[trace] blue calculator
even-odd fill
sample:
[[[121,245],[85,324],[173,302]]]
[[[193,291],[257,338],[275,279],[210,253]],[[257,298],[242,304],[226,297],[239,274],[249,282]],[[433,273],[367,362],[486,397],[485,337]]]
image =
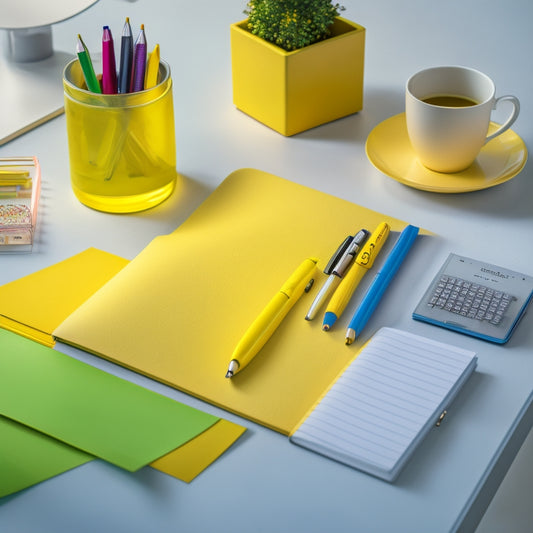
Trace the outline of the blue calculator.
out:
[[[490,264],[454,254],[450,254],[430,285],[413,313],[413,318],[489,341],[502,344],[508,341],[524,313],[533,296],[533,277]]]

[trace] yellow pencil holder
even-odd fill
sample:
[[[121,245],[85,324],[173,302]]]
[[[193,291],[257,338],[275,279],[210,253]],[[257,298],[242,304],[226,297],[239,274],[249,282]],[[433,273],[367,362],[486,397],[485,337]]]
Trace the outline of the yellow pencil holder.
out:
[[[71,182],[76,197],[84,204],[97,210],[116,213],[136,212],[150,208],[162,202],[173,192],[177,178],[174,116],[173,109],[172,83],[169,66],[164,61],[160,61],[159,82],[155,87],[138,92],[122,94],[98,94],[87,90],[79,61],[75,59],[65,67],[63,77],[65,109],[69,151]]]

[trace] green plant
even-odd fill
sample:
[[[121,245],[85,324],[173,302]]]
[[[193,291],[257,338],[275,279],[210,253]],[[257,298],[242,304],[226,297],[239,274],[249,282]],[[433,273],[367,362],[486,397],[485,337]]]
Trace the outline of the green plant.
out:
[[[336,16],[346,8],[338,4],[333,4],[331,0],[249,0],[245,12],[248,16],[248,29],[255,35],[275,44],[288,51],[298,49],[327,38],[330,34],[330,27],[333,23]]]

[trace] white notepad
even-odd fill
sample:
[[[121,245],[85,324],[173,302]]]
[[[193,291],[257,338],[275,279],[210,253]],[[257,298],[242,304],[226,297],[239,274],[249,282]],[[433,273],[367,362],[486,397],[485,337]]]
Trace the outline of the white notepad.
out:
[[[461,387],[477,366],[477,358],[474,352],[392,328],[381,328],[369,341],[290,437],[291,442],[388,481],[394,481],[409,458],[422,439],[439,420]]]

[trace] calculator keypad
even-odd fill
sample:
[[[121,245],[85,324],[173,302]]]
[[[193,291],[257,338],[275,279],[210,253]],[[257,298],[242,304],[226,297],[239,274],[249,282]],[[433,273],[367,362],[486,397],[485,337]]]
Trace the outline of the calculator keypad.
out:
[[[529,303],[533,298],[533,277],[495,265],[451,253],[433,279],[413,312],[413,318],[490,341],[502,344],[508,341]]]
[[[428,303],[428,307],[442,309],[461,316],[481,320],[485,320],[494,325],[500,324],[514,297],[507,293],[493,289],[484,285],[459,278],[443,275],[438,281]]]

